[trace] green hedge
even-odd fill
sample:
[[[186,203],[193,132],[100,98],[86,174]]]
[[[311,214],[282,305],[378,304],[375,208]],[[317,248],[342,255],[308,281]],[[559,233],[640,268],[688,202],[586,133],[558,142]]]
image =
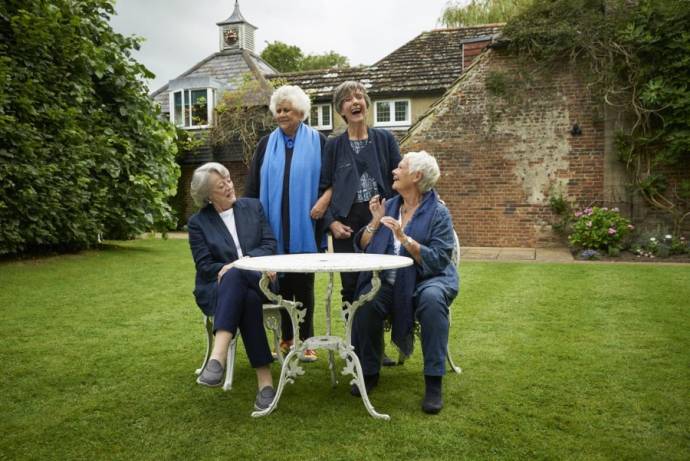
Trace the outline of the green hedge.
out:
[[[105,0],[9,0],[0,3],[0,255],[46,248],[82,248],[95,244],[100,237],[124,239],[153,228],[164,228],[174,225],[167,198],[175,193],[179,169],[175,161],[174,129],[166,122],[159,120],[142,79],[152,74],[131,57],[131,50],[138,48],[138,39],[114,33],[107,20],[114,12],[112,2]]]

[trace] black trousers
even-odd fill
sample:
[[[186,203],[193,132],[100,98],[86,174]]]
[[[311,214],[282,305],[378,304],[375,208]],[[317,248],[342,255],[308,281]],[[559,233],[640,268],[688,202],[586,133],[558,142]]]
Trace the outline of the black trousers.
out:
[[[346,239],[333,239],[334,252],[339,253],[352,253],[355,251],[354,246],[354,237],[357,232],[367,225],[371,220],[371,215],[368,202],[362,202],[353,204],[347,217],[337,220],[353,229],[350,237]],[[341,293],[341,297],[343,301],[353,302],[359,273],[357,272],[348,272],[346,273],[340,273],[342,288]]]
[[[258,285],[261,276],[259,272],[240,270],[232,267],[221,279],[218,287],[216,308],[214,315],[214,335],[217,330],[229,331],[235,337],[239,328],[251,366],[256,368],[270,364],[273,360],[263,325],[263,315],[262,304],[265,299]]]
[[[295,299],[303,304],[302,309],[306,310],[305,317],[299,327],[299,337],[301,341],[313,336],[314,289],[315,274],[311,273],[282,273],[279,282],[279,293],[284,299],[291,300]],[[283,310],[281,310],[281,318],[282,340],[289,341],[294,338],[294,334],[291,321],[289,315]]]

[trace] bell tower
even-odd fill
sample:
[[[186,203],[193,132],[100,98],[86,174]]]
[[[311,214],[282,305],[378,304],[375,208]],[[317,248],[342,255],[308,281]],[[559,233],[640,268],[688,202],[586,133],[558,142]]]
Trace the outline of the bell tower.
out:
[[[257,28],[251,24],[247,22],[240,12],[238,0],[236,0],[233,13],[228,19],[217,23],[219,30],[219,37],[220,51],[236,49],[241,50],[247,50],[254,53],[254,33]]]

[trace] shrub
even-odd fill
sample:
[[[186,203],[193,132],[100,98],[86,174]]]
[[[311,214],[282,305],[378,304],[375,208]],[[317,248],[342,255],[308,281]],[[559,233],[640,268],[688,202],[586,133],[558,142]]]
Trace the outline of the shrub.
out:
[[[138,46],[138,39],[116,34],[107,22],[114,9],[112,0],[51,0],[11,0],[0,3],[0,179],[0,255],[45,249],[77,249],[96,244],[100,237],[124,239],[154,228],[164,229],[173,224],[167,197],[175,194],[179,168],[175,162],[174,132],[169,122],[160,121],[142,80],[153,75],[130,56]]]
[[[569,240],[572,245],[579,248],[597,250],[604,250],[612,255],[617,254],[623,246],[625,238],[633,228],[629,221],[621,216],[617,208],[610,209],[606,208],[593,207],[574,213],[574,222]]]

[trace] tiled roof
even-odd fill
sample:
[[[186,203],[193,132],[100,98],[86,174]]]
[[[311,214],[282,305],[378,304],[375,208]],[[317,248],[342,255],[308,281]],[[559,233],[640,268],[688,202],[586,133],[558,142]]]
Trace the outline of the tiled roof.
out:
[[[243,50],[224,50],[213,54],[204,59],[176,78],[204,76],[213,78],[222,82],[230,89],[237,87],[233,82],[236,78],[248,72],[252,72],[256,74],[256,71],[263,75],[276,72],[273,68],[259,57],[249,51]],[[151,96],[156,102],[160,104],[162,112],[169,112],[168,83],[151,94]]]
[[[490,24],[481,26],[447,29],[440,29],[422,33],[373,65],[346,69],[330,69],[269,75],[269,79],[285,79],[291,84],[298,85],[317,99],[330,97],[334,88],[344,80],[360,80],[367,88],[369,93],[376,94],[444,91],[455,81],[462,71],[463,61],[463,44],[485,41],[492,41],[501,30],[503,24]]]

